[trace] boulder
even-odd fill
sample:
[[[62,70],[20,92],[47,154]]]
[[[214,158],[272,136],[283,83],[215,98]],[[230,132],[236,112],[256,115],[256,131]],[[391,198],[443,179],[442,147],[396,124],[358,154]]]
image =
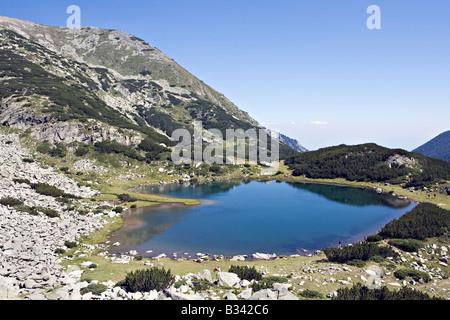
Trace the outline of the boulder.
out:
[[[224,299],[229,300],[238,300],[238,297],[233,293],[229,291],[223,296]]]
[[[253,294],[248,300],[277,300],[278,296],[277,292],[275,292],[269,289],[263,289]]]
[[[163,292],[165,295],[173,300],[203,300],[201,296],[197,294],[185,294],[174,291],[176,290],[170,289],[165,289]]]
[[[240,284],[240,279],[236,274],[227,272],[218,272],[217,275],[218,285],[221,286],[227,286],[234,287]]]
[[[273,254],[256,253],[252,255],[252,258],[255,260],[271,260],[276,258],[278,256],[275,253]]]
[[[245,300],[249,299],[252,295],[252,290],[253,289],[249,288],[244,290],[240,293],[239,293],[237,297],[240,299],[244,299]]]
[[[201,270],[198,274],[197,272],[197,275],[199,279],[203,279],[208,281],[212,283],[213,282],[210,270],[206,269],[202,271]]]

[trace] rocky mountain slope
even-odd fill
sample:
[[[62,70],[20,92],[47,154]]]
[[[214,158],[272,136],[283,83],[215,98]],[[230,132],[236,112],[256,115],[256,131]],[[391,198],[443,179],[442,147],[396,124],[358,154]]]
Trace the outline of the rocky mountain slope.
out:
[[[7,299],[13,299],[25,294],[32,294],[42,288],[51,288],[75,282],[79,275],[63,271],[60,265],[61,259],[55,254],[55,250],[66,248],[66,244],[76,241],[79,237],[90,234],[105,224],[109,215],[115,217],[116,213],[105,210],[103,214],[95,214],[91,212],[99,205],[90,203],[89,198],[98,193],[86,186],[78,186],[77,182],[71,179],[49,167],[45,168],[41,163],[25,160],[34,158],[29,151],[22,148],[17,134],[0,135],[0,209],[0,300]],[[57,192],[70,196],[65,197],[57,196]],[[82,208],[85,214],[80,214]]]
[[[424,155],[430,157],[447,161],[450,161],[450,131],[446,131],[414,150],[413,152],[419,153]]]
[[[299,153],[309,152],[308,151],[303,145],[302,146],[298,140],[291,138],[281,133],[278,134],[279,140],[280,142]],[[272,130],[265,128],[266,132],[270,135],[272,135]]]
[[[224,133],[226,129],[239,129],[260,128],[259,123],[237,107],[224,96],[199,80],[157,49],[144,41],[121,31],[86,27],[74,29],[45,26],[0,16],[0,123],[11,128],[29,130],[32,136],[42,141],[70,143],[74,142],[93,143],[105,140],[113,140],[125,145],[135,146],[147,138],[154,144],[174,145],[170,138],[174,129],[185,128],[192,130],[194,121],[202,121],[204,129],[217,128]],[[290,149],[283,145],[282,152]]]

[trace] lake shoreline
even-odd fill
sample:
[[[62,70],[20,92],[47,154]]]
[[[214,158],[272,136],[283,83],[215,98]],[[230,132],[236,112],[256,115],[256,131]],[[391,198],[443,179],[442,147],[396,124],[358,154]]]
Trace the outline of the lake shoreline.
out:
[[[273,182],[300,183],[322,185],[326,185],[336,187],[349,187],[355,189],[361,189],[392,197],[403,201],[407,200],[407,205],[416,204],[417,203],[405,197],[393,195],[388,192],[378,192],[372,188],[365,186],[360,186],[356,187],[353,185],[325,183],[316,183],[313,181],[296,181],[296,179],[280,179],[276,177],[264,177],[264,179],[215,179],[215,181],[208,180],[196,181],[195,182],[187,181],[171,183],[155,183],[143,184],[129,188],[135,192],[142,192],[145,187],[152,187],[176,185],[180,185],[185,184],[189,185],[196,184],[209,184],[232,181],[241,183],[252,182]],[[187,254],[175,249],[164,250],[163,247],[159,247],[150,254],[142,255],[146,258],[155,258],[155,256],[163,255],[168,258],[173,257],[174,260],[181,258],[196,256],[196,253],[191,251]],[[311,257],[314,251],[322,251],[322,247],[317,246],[314,250],[310,248],[306,249],[299,248],[295,253],[291,252],[287,254],[281,254],[281,256],[291,256],[289,255]],[[224,258],[231,258],[234,256],[249,256],[249,251],[245,254],[222,254],[219,250],[219,253],[212,254],[208,253],[201,253],[201,255],[207,255],[211,257],[217,256],[221,256]],[[150,210],[155,211],[162,210],[167,207],[170,203],[165,203],[151,206]],[[358,239],[348,243],[355,243],[361,241],[363,241],[368,234],[358,234]],[[180,207],[189,207],[182,203],[173,203]],[[133,209],[131,212],[138,210],[147,210],[145,206],[137,209]],[[114,237],[110,237],[112,242],[114,241]],[[165,197],[170,198],[170,196],[164,195]],[[205,203],[200,202],[200,206]],[[278,251],[273,253],[278,255]],[[336,246],[338,245],[338,241],[336,241]],[[244,259],[248,261],[251,259]],[[176,197],[172,199],[177,199]]]

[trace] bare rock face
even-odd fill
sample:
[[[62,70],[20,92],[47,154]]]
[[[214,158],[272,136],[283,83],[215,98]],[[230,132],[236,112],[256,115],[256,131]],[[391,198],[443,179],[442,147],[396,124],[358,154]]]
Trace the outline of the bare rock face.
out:
[[[416,164],[416,160],[413,158],[409,158],[409,157],[396,154],[396,155],[390,157],[387,161],[390,167],[393,164],[401,165],[405,165],[407,167],[411,168],[415,166]]]

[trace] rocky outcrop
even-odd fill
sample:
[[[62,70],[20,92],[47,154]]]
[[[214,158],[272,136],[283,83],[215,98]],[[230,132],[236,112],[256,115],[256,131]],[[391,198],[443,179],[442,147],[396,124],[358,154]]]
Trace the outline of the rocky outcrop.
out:
[[[410,158],[406,156],[397,154],[388,158],[387,162],[390,168],[392,164],[401,165],[403,165],[409,168],[413,168],[416,164],[416,160],[414,158]]]
[[[142,134],[134,131],[121,129],[103,124],[93,120],[86,124],[74,122],[60,122],[54,121],[51,116],[45,115],[37,115],[34,110],[24,110],[20,108],[21,104],[15,104],[3,106],[0,113],[0,122],[11,128],[30,132],[30,136],[40,141],[47,141],[54,144],[59,143],[63,143],[68,144],[73,142],[90,143],[94,143],[106,140],[116,141],[125,145],[138,145],[143,139]]]

